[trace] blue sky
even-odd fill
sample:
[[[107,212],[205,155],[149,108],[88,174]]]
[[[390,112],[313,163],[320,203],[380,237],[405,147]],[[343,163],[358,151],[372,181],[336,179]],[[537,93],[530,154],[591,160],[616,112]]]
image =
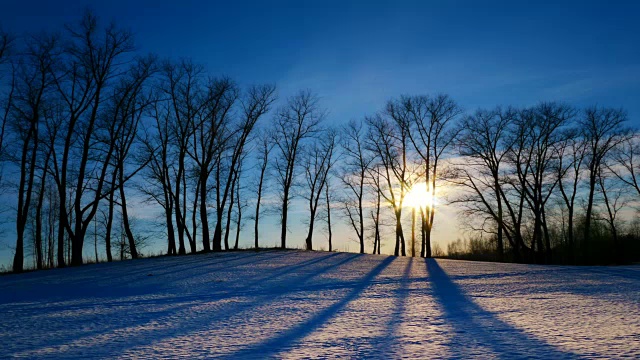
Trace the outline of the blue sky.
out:
[[[276,83],[281,100],[303,87],[317,92],[330,112],[329,122],[339,123],[378,111],[387,99],[401,94],[448,93],[469,111],[498,104],[524,106],[547,100],[565,101],[578,106],[599,105],[627,108],[633,126],[640,126],[640,47],[638,43],[640,2],[632,1],[339,1],[114,1],[25,1],[3,0],[0,5],[0,27],[18,34],[46,29],[59,29],[62,24],[76,21],[86,8],[93,9],[104,22],[112,20],[134,31],[139,51],[172,57],[189,57],[202,64],[214,75],[227,75],[244,85],[256,83]]]
[[[638,44],[640,3],[633,1],[549,1],[545,2],[509,1],[253,1],[78,1],[24,1],[4,0],[1,5],[0,22],[4,28],[18,33],[46,28],[58,28],[61,24],[73,21],[87,8],[93,9],[106,21],[112,20],[135,31],[139,51],[174,57],[190,57],[206,66],[213,74],[227,74],[241,83],[275,82],[282,98],[300,88],[311,88],[322,96],[335,121],[364,115],[380,108],[387,98],[403,93],[447,92],[468,109],[499,104],[525,105],[545,100],[564,100],[578,105],[595,104],[626,107],[637,125],[640,112],[640,48]]]

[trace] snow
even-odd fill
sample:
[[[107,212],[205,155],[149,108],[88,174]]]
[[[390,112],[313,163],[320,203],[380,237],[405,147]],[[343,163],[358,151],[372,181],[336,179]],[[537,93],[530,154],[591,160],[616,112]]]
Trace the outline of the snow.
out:
[[[612,267],[575,267],[504,264],[336,253],[292,251],[245,251],[231,253],[146,259],[0,277],[0,358],[116,358],[165,359],[180,357],[199,358],[520,358],[556,359],[587,358],[640,358],[640,266]]]

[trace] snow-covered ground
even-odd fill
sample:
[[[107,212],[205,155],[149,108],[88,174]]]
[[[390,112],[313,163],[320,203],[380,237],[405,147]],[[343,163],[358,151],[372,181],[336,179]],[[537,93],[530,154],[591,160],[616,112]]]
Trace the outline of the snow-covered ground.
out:
[[[137,358],[150,359],[183,357],[194,358],[439,358],[640,358],[640,267],[561,267],[402,258],[354,254],[292,251],[241,252],[131,261],[0,277],[0,358]]]

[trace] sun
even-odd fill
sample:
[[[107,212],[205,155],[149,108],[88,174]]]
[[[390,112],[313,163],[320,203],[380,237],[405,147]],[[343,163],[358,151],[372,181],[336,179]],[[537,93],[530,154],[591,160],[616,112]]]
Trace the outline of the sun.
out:
[[[437,198],[432,198],[431,193],[427,191],[426,183],[422,182],[413,185],[413,186],[407,195],[404,202],[404,206],[417,209],[418,210],[421,208],[426,208],[437,205]]]

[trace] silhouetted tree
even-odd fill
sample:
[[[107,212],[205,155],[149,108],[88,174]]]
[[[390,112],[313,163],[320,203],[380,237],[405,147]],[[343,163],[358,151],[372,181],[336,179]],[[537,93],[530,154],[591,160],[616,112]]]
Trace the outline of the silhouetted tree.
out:
[[[614,160],[608,168],[618,179],[635,190],[638,196],[640,196],[640,159],[637,158],[640,157],[640,134],[636,133],[627,138],[615,148],[612,155]]]
[[[101,105],[113,80],[121,74],[122,61],[123,55],[133,50],[132,36],[130,32],[119,29],[113,24],[104,29],[102,35],[98,26],[97,19],[92,13],[86,13],[78,26],[67,28],[70,36],[70,40],[63,57],[55,61],[58,67],[54,77],[59,96],[66,108],[62,125],[66,133],[59,149],[54,151],[54,172],[60,199],[60,224],[58,228],[58,266],[64,266],[64,240],[66,232],[71,242],[72,266],[84,263],[82,258],[85,233],[96,211],[100,199],[104,197],[104,188],[107,165],[113,153],[113,147],[96,149],[96,122],[99,116]],[[101,151],[105,151],[102,156],[94,156]],[[69,176],[73,169],[73,178]]]
[[[458,152],[464,159],[457,169],[459,179],[455,183],[471,191],[471,196],[460,195],[459,200],[453,201],[464,206],[467,214],[490,220],[495,223],[496,227],[486,227],[487,223],[481,220],[481,226],[475,229],[485,232],[496,232],[498,260],[504,261],[504,235],[507,239],[517,258],[519,246],[514,237],[515,229],[505,223],[503,205],[504,190],[501,178],[504,172],[504,158],[511,148],[512,143],[507,136],[516,115],[516,111],[510,108],[504,109],[498,107],[492,110],[479,110],[463,119],[458,144]]]
[[[573,263],[575,259],[575,234],[576,200],[580,186],[580,182],[583,174],[586,149],[586,143],[580,135],[579,129],[574,128],[570,129],[564,139],[557,144],[558,161],[557,164],[558,187],[563,201],[567,211],[566,237],[568,250],[568,262]]]
[[[340,178],[343,185],[346,189],[346,194],[341,203],[349,223],[354,230],[358,239],[360,246],[360,253],[364,253],[364,212],[365,186],[367,179],[369,168],[375,158],[365,149],[366,135],[366,131],[362,121],[351,121],[342,129],[342,150],[344,155],[343,158]]]
[[[411,187],[412,171],[407,157],[410,143],[407,124],[400,124],[392,120],[384,118],[380,115],[365,118],[369,129],[367,137],[367,148],[376,155],[376,172],[381,176],[382,182],[377,184],[381,189],[380,194],[393,209],[396,221],[395,230],[395,241],[394,255],[406,256],[406,248],[404,235],[402,227],[402,212],[404,199]],[[390,112],[394,111],[390,102],[387,111]]]
[[[150,111],[150,116],[153,121],[149,129],[143,128],[144,134],[141,141],[142,147],[141,153],[148,159],[148,165],[141,174],[145,180],[144,184],[137,189],[145,195],[146,200],[158,203],[163,209],[167,236],[167,254],[172,255],[177,254],[173,216],[174,203],[173,192],[173,182],[170,169],[170,164],[174,163],[174,153],[172,149],[170,126],[172,118],[168,103],[162,99],[156,92]],[[110,255],[110,249],[106,253]]]
[[[129,244],[130,254],[133,259],[138,257],[134,236],[130,226],[125,189],[125,183],[136,173],[146,166],[149,160],[145,157],[138,157],[136,164],[127,164],[133,147],[137,139],[138,127],[142,117],[146,112],[152,101],[146,89],[146,83],[155,70],[155,59],[151,57],[137,60],[126,75],[121,79],[121,83],[116,89],[111,106],[107,113],[108,114],[106,128],[108,135],[108,141],[113,143],[114,150],[113,161],[113,171],[117,178],[117,183],[112,180],[111,186],[116,186],[119,190],[119,197],[123,226]],[[133,167],[128,175],[125,169],[126,165],[132,165]],[[114,198],[110,193],[111,202]],[[115,193],[115,188],[110,191]]]
[[[620,212],[628,203],[629,199],[625,196],[627,192],[618,178],[607,169],[607,164],[603,163],[598,170],[597,177],[599,194],[602,198],[602,203],[604,207],[606,215],[602,217],[610,231],[613,242],[613,255],[617,263],[624,263],[624,250],[620,238],[618,220],[618,216]]]
[[[311,145],[303,151],[302,162],[306,183],[307,186],[302,195],[308,203],[309,215],[309,224],[308,233],[305,242],[307,250],[313,250],[313,245],[312,240],[316,216],[319,202],[328,179],[329,173],[335,163],[336,159],[334,154],[337,140],[337,132],[332,129],[321,132],[319,141]]]
[[[313,136],[318,132],[320,123],[327,112],[319,107],[317,97],[307,90],[289,98],[286,104],[278,110],[274,122],[274,141],[276,145],[277,152],[274,166],[277,182],[280,189],[281,211],[281,248],[286,248],[286,243],[288,211],[292,195],[291,190],[295,179],[299,152],[302,141]]]
[[[575,110],[567,105],[552,103],[542,103],[534,107],[521,111],[516,121],[513,134],[513,144],[507,158],[512,166],[515,174],[513,188],[525,201],[533,217],[533,231],[530,248],[534,253],[539,262],[551,261],[551,247],[546,216],[546,205],[559,181],[555,171],[558,160],[557,145],[564,142],[566,134],[565,130],[575,115]]]
[[[269,85],[251,87],[242,101],[242,114],[240,120],[232,130],[232,136],[230,142],[230,154],[228,162],[222,169],[222,157],[218,158],[216,178],[217,185],[216,200],[216,205],[217,225],[214,233],[213,246],[214,251],[221,251],[222,219],[225,207],[227,204],[227,198],[230,197],[229,206],[230,210],[233,206],[233,193],[240,160],[244,154],[245,147],[248,142],[258,120],[269,111],[272,104],[275,99],[275,86]],[[225,235],[225,249],[228,249],[228,235]],[[226,170],[226,176],[221,175],[221,170]],[[226,234],[228,234],[228,225],[227,230]]]
[[[586,207],[584,230],[584,241],[587,247],[591,236],[591,225],[595,192],[598,181],[598,173],[605,159],[615,147],[625,142],[629,135],[630,131],[626,126],[627,120],[627,113],[621,109],[591,107],[585,110],[583,117],[579,122],[579,126],[581,130],[583,138],[587,145],[586,157],[586,161],[588,181],[588,195]]]
[[[52,74],[53,54],[57,49],[57,37],[30,37],[23,55],[19,59],[17,65],[17,79],[15,92],[11,110],[11,128],[15,134],[16,160],[20,170],[18,186],[18,200],[16,226],[17,237],[13,268],[13,272],[19,272],[23,270],[24,258],[24,243],[25,229],[30,213],[32,202],[32,197],[35,193],[35,177],[40,150],[41,130],[43,114],[51,99],[50,90],[53,84]],[[41,243],[36,243],[37,267],[42,269]],[[36,240],[41,239],[36,236]]]
[[[263,131],[258,137],[259,141],[258,148],[258,160],[259,172],[257,188],[257,192],[254,228],[254,247],[259,250],[259,228],[260,210],[263,193],[263,189],[266,171],[269,163],[269,157],[272,150],[275,145],[271,140],[273,135],[267,131]]]
[[[0,170],[2,170],[2,165],[5,160],[5,131],[7,122],[12,108],[16,82],[15,70],[15,66],[3,66],[9,62],[9,55],[14,41],[12,36],[9,34],[0,30],[0,84],[4,89],[6,84],[6,95],[4,92],[0,92],[0,101],[3,101],[0,105]],[[0,190],[3,186],[2,181],[2,171],[0,171]]]
[[[425,179],[426,192],[430,194],[429,203],[424,205],[424,217],[422,217],[422,224],[424,236],[422,247],[426,249],[425,256],[431,258],[431,233],[435,216],[435,209],[434,202],[436,194],[436,188],[440,174],[439,169],[442,165],[441,161],[452,144],[459,129],[454,122],[463,111],[448,95],[439,95],[435,97],[421,96],[403,96],[399,100],[390,102],[387,106],[387,113],[402,127],[408,127],[407,134],[422,162]]]

